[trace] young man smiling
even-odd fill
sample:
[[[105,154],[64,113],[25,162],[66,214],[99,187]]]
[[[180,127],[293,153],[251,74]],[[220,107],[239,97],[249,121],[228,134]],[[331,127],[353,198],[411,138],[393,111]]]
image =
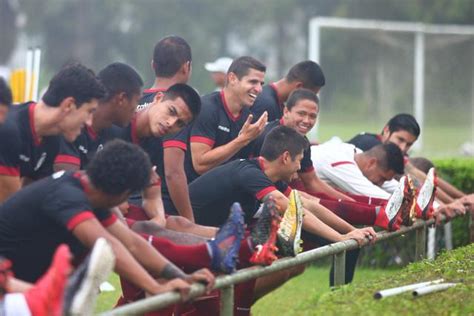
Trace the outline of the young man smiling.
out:
[[[226,85],[222,91],[212,93],[202,97],[202,110],[191,130],[189,139],[190,145],[186,159],[186,171],[189,182],[226,161],[236,158],[239,151],[247,145],[261,133],[267,121],[267,115],[263,114],[257,122],[251,124],[253,117],[250,113],[249,109],[253,104],[257,96],[261,92],[266,68],[263,64],[254,58],[247,56],[235,59],[228,70]]]

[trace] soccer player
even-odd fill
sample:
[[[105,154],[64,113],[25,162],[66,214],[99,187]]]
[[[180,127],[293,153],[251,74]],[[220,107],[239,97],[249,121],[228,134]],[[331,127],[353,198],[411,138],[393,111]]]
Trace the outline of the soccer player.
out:
[[[148,104],[152,102],[156,93],[165,91],[171,86],[177,83],[187,83],[190,78],[192,70],[192,55],[191,48],[187,42],[182,38],[175,35],[171,35],[162,39],[155,45],[152,58],[151,65],[155,75],[155,79],[151,88],[144,90],[143,94],[138,105],[138,110],[145,108]]]
[[[153,53],[152,65],[155,75],[155,80],[153,86],[149,89],[145,90],[143,95],[139,102],[138,111],[152,103],[157,93],[162,93],[175,84],[179,83],[186,84],[190,79],[192,67],[192,53],[191,48],[187,42],[181,37],[173,35],[161,39],[155,46]],[[163,193],[165,207],[170,204],[176,205],[178,214],[193,222],[193,219],[187,184],[188,183],[184,166],[185,154],[187,150],[187,140],[188,134],[185,130],[175,135],[168,135],[164,140],[163,146],[164,168],[164,177],[162,177],[162,184],[161,189]]]
[[[236,200],[240,203],[245,214],[246,222],[251,223],[253,216],[258,215],[257,211],[260,201],[271,198],[274,200],[280,212],[285,213],[281,227],[292,227],[290,235],[285,235],[283,231],[279,231],[279,248],[283,255],[294,255],[298,252],[299,242],[299,230],[304,229],[313,234],[320,235],[332,241],[339,241],[353,238],[362,243],[367,236],[375,237],[375,233],[372,228],[356,229],[327,210],[302,196],[303,209],[299,210],[298,216],[287,211],[291,189],[286,183],[290,181],[299,169],[304,150],[308,145],[307,140],[290,127],[280,126],[272,130],[266,137],[262,148],[260,157],[248,160],[244,159],[232,161],[211,170],[192,182],[189,187],[191,201],[197,224],[219,226],[229,214],[224,210]],[[262,295],[275,287],[264,283],[257,286],[258,296]],[[274,284],[282,282],[270,281]]]
[[[261,93],[257,98],[251,110],[257,120],[264,112],[268,112],[268,121],[273,121],[281,118],[284,110],[284,104],[295,89],[304,88],[308,89],[317,94],[325,84],[325,78],[321,68],[317,63],[307,60],[298,63],[291,68],[286,76],[276,82],[264,86]]]
[[[273,121],[267,124],[263,132],[255,141],[250,144],[251,155],[255,157],[259,156],[262,145],[267,134],[275,127],[283,125],[294,129],[306,138],[306,134],[313,128],[316,122],[319,111],[319,98],[315,93],[307,89],[296,89],[291,93],[283,110],[283,116],[279,119]],[[311,159],[311,147],[308,147],[304,152],[303,158],[301,162],[301,168],[298,172],[298,176],[301,180],[304,187],[304,191],[323,193],[328,196],[338,199],[352,201],[353,199],[342,193],[334,189],[318,178],[314,170],[313,163]]]
[[[238,153],[261,133],[267,121],[267,115],[263,114],[257,122],[251,124],[253,117],[249,110],[257,96],[261,92],[266,68],[263,64],[254,58],[247,56],[235,59],[228,70],[226,85],[222,91],[212,93],[202,97],[202,111],[195,121],[191,130],[189,139],[190,145],[186,159],[186,172],[189,182],[210,170],[227,161],[238,157]]]
[[[189,289],[188,281],[197,280],[202,281],[212,286],[214,279],[209,270],[199,270],[190,275],[186,274],[162,256],[141,237],[130,230],[111,213],[108,209],[125,201],[130,193],[142,189],[149,184],[151,164],[149,158],[138,146],[117,140],[109,143],[94,158],[89,164],[86,172],[70,172],[60,171],[27,187],[11,197],[0,208],[0,253],[12,261],[14,274],[20,279],[34,283],[46,270],[51,260],[54,250],[62,243],[68,244],[76,257],[83,255],[101,237],[105,238],[110,244],[116,257],[115,272],[150,294],[155,294],[177,289],[183,293]],[[167,281],[160,284],[146,271]]]
[[[409,114],[398,114],[391,118],[385,126],[380,134],[362,133],[353,138],[348,142],[363,150],[367,150],[378,144],[391,142],[400,147],[404,155],[408,155],[408,151],[416,141],[420,134],[420,128],[415,118]],[[465,194],[446,181],[438,177],[438,187],[435,195],[444,203],[451,203],[455,199],[463,197]],[[427,171],[424,172],[414,163],[409,158],[405,166],[406,173],[411,175],[419,187],[426,180]],[[388,182],[385,187],[389,188],[390,184]]]
[[[19,190],[21,186],[53,173],[53,162],[58,152],[60,135],[64,136],[67,140],[72,141],[79,135],[83,125],[90,120],[93,112],[97,106],[98,101],[104,94],[104,89],[92,71],[79,64],[74,64],[65,67],[57,74],[53,78],[41,101],[37,103],[31,102],[16,106],[10,110],[6,121],[0,128],[0,184],[0,203],[5,201],[9,196]]]

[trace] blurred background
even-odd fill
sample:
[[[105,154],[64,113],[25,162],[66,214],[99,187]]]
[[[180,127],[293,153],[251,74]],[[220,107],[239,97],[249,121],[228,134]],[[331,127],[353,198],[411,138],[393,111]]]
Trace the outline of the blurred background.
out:
[[[40,47],[42,52],[39,86],[44,88],[51,77],[64,63],[74,60],[79,61],[97,71],[112,62],[119,61],[130,64],[140,72],[147,88],[153,83],[153,73],[150,66],[153,47],[162,37],[172,34],[180,35],[191,44],[193,55],[193,75],[190,83],[204,95],[215,88],[203,64],[222,56],[252,55],[267,64],[266,82],[276,81],[283,76],[293,64],[308,58],[309,21],[316,16],[474,26],[474,0],[233,0],[133,0],[129,1],[109,0],[0,0],[0,74],[7,77],[13,69],[25,67],[26,53],[29,47]],[[335,135],[347,140],[361,131],[379,132],[392,115],[402,112],[413,113],[414,91],[414,34],[340,29],[322,29],[321,36],[320,64],[326,76],[326,86],[322,89],[319,127],[311,136],[319,141],[324,141]],[[455,35],[427,35],[425,45],[425,105],[422,155],[433,157],[472,155],[474,134],[474,37]]]

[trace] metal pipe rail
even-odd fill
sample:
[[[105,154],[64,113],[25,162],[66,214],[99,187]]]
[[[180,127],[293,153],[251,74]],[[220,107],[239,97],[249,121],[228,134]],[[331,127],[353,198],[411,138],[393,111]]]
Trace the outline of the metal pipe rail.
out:
[[[295,257],[291,258],[283,258],[275,261],[269,266],[264,267],[260,266],[256,266],[239,270],[233,274],[220,276],[216,279],[216,283],[214,289],[221,289],[221,315],[225,316],[233,314],[233,293],[234,285],[240,283],[292,267],[308,263],[334,254],[335,260],[335,285],[340,285],[344,284],[345,251],[359,248],[358,243],[354,240],[345,240],[347,241],[338,242],[301,253]],[[181,302],[181,297],[179,293],[175,292],[169,292],[157,295],[119,307],[113,310],[103,313],[103,316],[140,314],[160,309]],[[401,229],[395,232],[388,232],[384,231],[378,233],[376,243],[384,240],[393,239],[404,234],[412,231],[416,231],[416,240],[415,257],[417,261],[425,258],[426,252],[426,230],[427,226],[434,224],[434,218],[427,221],[417,220],[412,226],[406,227],[402,226]],[[188,298],[195,298],[205,293],[205,286],[201,284],[192,284]],[[367,241],[362,247],[368,245],[368,238]]]

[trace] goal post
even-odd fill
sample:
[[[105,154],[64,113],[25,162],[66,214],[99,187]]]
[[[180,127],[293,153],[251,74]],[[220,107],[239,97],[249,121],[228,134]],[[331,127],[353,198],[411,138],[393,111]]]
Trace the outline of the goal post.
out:
[[[381,32],[395,32],[409,34],[413,34],[413,113],[419,123],[422,131],[425,125],[425,42],[426,35],[454,35],[466,37],[464,40],[472,40],[474,35],[474,26],[452,25],[441,25],[407,22],[353,19],[328,17],[315,17],[310,20],[309,25],[309,34],[308,49],[309,59],[321,63],[321,30],[326,29],[355,30]],[[471,107],[471,111],[470,116],[474,122],[474,92],[470,97]],[[421,150],[423,146],[423,141],[422,134],[415,145],[417,150]],[[474,143],[474,124],[471,123],[471,137],[470,141]]]

